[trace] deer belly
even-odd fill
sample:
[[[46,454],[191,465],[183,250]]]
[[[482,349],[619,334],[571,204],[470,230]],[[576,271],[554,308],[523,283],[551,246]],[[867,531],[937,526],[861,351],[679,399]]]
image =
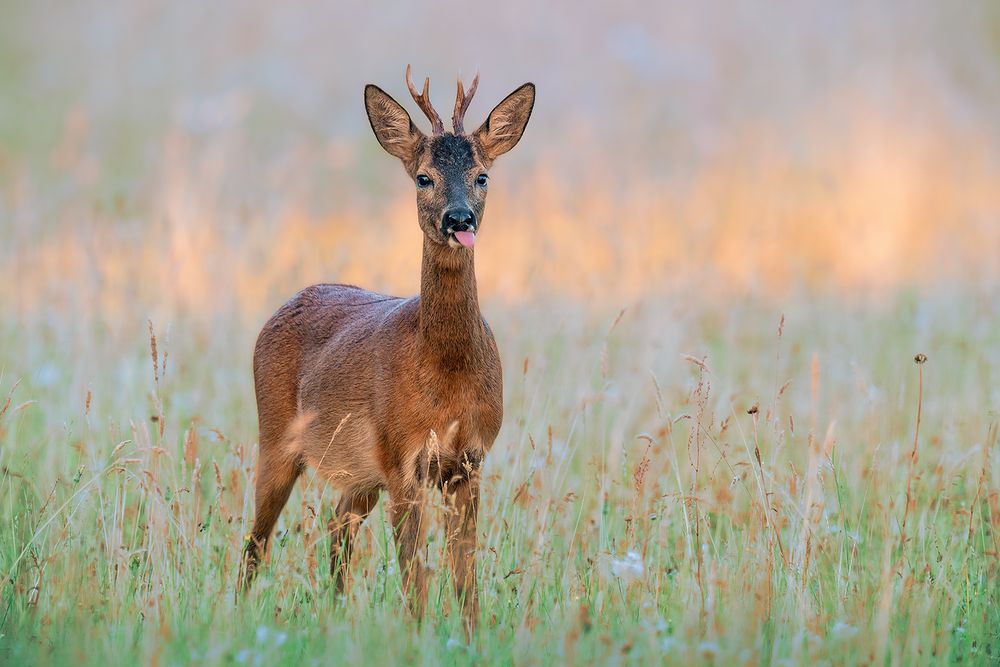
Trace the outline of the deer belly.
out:
[[[385,480],[377,461],[375,429],[373,422],[366,415],[346,415],[338,419],[321,416],[312,420],[303,437],[302,455],[306,462],[331,483],[340,489],[368,489],[383,486]]]

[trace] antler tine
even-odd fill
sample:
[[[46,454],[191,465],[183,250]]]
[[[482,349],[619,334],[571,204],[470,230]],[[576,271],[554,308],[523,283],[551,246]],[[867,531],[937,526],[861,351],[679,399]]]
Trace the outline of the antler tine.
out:
[[[477,89],[479,81],[479,72],[477,71],[469,89],[468,95],[465,93],[463,83],[461,78],[458,79],[456,101],[453,116],[453,126],[455,134],[464,134],[464,117],[468,109]]]
[[[405,78],[410,94],[419,107],[431,122],[432,126],[432,133],[435,135],[443,134],[444,130],[443,122],[438,114],[431,104],[429,98],[429,77],[425,78],[422,94],[418,94],[417,90],[411,80],[411,66],[407,64]]]

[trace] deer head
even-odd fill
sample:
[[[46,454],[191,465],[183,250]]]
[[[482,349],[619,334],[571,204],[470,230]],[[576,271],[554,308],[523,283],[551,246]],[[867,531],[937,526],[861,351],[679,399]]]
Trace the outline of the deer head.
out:
[[[535,98],[535,87],[527,82],[515,90],[495,107],[481,126],[470,135],[464,132],[464,118],[478,85],[478,73],[467,92],[459,79],[452,123],[454,132],[445,132],[442,120],[429,101],[429,79],[425,79],[422,93],[418,93],[410,78],[410,66],[406,68],[406,81],[412,97],[431,123],[431,135],[427,136],[417,128],[404,108],[380,88],[372,84],[365,86],[365,104],[369,120],[377,140],[388,153],[400,159],[415,184],[419,223],[424,234],[430,241],[459,250],[471,248],[481,227],[491,166],[496,158],[512,149],[520,140],[530,116]]]

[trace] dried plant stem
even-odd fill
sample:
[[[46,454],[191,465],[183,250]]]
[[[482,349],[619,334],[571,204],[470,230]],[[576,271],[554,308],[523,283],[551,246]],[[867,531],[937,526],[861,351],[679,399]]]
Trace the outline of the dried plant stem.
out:
[[[705,359],[697,360],[691,359],[699,368],[698,383],[694,391],[696,406],[695,415],[689,436],[688,445],[689,462],[692,469],[692,474],[690,494],[694,512],[694,542],[696,565],[696,580],[698,585],[701,603],[701,619],[704,620],[706,611],[706,597],[703,580],[703,557],[701,545],[701,533],[700,528],[702,519],[700,514],[699,499],[699,484],[702,440],[701,435],[702,422],[710,390],[710,384],[706,382],[705,377],[707,366]],[[694,447],[694,451],[692,456],[692,443]]]
[[[156,419],[159,438],[158,442],[162,443],[164,434],[165,426],[163,410],[163,405],[160,392],[160,381],[159,358],[158,354],[157,341],[152,320],[147,320],[149,334],[151,358],[154,382],[154,397],[157,414]]]
[[[755,445],[753,455],[757,462],[757,467],[755,471],[759,489],[761,495],[762,509],[766,523],[773,535],[779,551],[783,564],[787,566],[787,561],[779,533],[770,516],[770,507],[765,488],[762,461],[759,450],[758,423],[759,410],[753,409],[751,415],[753,419],[754,429],[754,437]]]
[[[910,463],[907,477],[904,512],[900,533],[900,549],[906,543],[906,528],[910,506],[912,501],[912,485],[915,467],[918,457],[918,442],[922,411],[923,379],[923,365],[926,360],[926,355],[918,354],[913,358],[918,367],[919,378],[918,391],[918,400],[915,430],[912,450],[910,456]]]
[[[998,425],[996,421],[993,421],[988,430],[987,437],[984,443],[983,462],[974,499],[970,506],[969,517],[968,540],[970,544],[973,537],[973,527],[976,508],[979,502],[986,479],[989,466],[989,453],[997,438],[997,429]]]

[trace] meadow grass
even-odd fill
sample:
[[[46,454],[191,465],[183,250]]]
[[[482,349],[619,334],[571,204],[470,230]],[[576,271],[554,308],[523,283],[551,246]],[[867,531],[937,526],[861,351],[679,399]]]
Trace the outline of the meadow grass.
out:
[[[236,603],[234,594],[241,547],[251,522],[256,430],[249,358],[254,331],[213,320],[180,317],[167,328],[140,320],[121,330],[90,335],[54,317],[4,322],[0,415],[0,567],[3,573],[0,658],[5,664],[148,664],[393,663],[878,664],[995,663],[1000,653],[997,423],[1000,315],[995,298],[964,293],[908,294],[851,306],[838,297],[701,301],[695,293],[636,301],[623,311],[573,303],[485,304],[505,360],[505,425],[485,467],[479,558],[482,616],[477,636],[467,645],[441,563],[443,543],[436,521],[428,536],[427,557],[436,571],[426,618],[419,625],[406,612],[382,503],[363,528],[348,595],[337,597],[329,586],[326,523],[337,494],[310,474],[303,478],[282,515],[269,564],[250,595]]]

